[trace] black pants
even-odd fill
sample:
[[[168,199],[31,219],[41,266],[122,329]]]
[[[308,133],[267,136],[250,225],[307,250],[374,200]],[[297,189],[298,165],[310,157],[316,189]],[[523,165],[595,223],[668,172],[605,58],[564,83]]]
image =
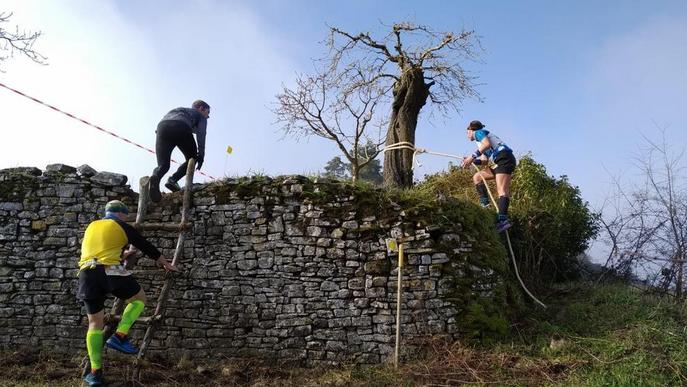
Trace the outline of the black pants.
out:
[[[190,127],[181,121],[161,121],[158,125],[156,133],[156,143],[157,165],[152,174],[160,179],[169,171],[171,155],[174,148],[178,147],[184,155],[186,160],[171,177],[176,182],[186,174],[188,159],[197,157],[197,146]]]

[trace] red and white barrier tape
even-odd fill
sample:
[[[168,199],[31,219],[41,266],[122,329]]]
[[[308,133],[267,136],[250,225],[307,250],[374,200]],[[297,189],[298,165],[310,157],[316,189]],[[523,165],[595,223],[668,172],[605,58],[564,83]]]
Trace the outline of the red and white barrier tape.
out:
[[[120,136],[97,125],[91,123],[81,118],[77,117],[54,106],[35,98],[25,94],[0,82],[0,86],[1,86],[13,92],[58,112],[98,130],[110,135],[127,143],[135,146],[155,155],[155,151],[143,146],[128,139]],[[196,171],[199,173],[216,181],[216,178],[201,171]],[[182,164],[172,158],[171,161],[177,164]]]

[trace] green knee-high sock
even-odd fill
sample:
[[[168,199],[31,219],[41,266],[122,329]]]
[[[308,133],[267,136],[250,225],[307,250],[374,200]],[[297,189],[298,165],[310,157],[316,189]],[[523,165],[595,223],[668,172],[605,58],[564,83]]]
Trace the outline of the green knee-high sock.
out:
[[[103,339],[103,331],[98,329],[89,329],[87,333],[86,340],[87,348],[92,370],[102,369],[102,361]]]
[[[120,322],[117,328],[116,332],[122,335],[126,335],[133,324],[141,314],[144,308],[144,303],[139,300],[135,300],[127,305],[124,311]]]

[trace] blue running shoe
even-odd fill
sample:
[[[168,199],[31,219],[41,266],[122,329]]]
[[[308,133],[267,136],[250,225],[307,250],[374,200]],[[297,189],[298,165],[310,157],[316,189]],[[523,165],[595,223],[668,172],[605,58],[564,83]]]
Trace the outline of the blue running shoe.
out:
[[[113,334],[106,342],[107,347],[111,348],[120,352],[127,354],[136,354],[138,351],[138,349],[132,345],[127,336],[120,338],[117,334]]]
[[[512,226],[510,222],[506,219],[505,219],[497,222],[496,226],[497,232],[501,233],[507,230]]]
[[[100,369],[95,372],[96,373],[90,372],[83,378],[84,382],[90,386],[101,386],[104,384],[103,373],[101,369]]]

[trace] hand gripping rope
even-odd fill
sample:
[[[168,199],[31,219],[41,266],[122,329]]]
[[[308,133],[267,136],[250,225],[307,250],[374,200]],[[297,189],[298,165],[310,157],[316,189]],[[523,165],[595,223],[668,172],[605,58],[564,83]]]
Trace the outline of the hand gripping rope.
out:
[[[413,151],[413,170],[417,166],[422,166],[417,160],[417,155],[424,153],[447,157],[462,160],[466,157],[455,155],[430,151],[424,149],[415,147],[411,142],[398,142],[387,146],[383,149],[384,153],[388,151],[404,149],[411,150]],[[538,304],[546,309],[546,305],[534,296],[527,288],[521,278],[519,272],[508,231],[507,229],[505,232],[508,246],[514,269],[516,276],[523,290]],[[487,189],[491,201],[496,211],[498,211],[498,206],[485,179],[480,172],[480,176]],[[473,164],[473,167],[479,172],[479,168]]]
[[[154,151],[130,140],[114,133],[73,115],[58,108],[21,92],[0,82],[0,86],[17,94],[49,108],[57,112],[65,115],[71,118],[81,122],[89,126],[123,141],[129,144],[133,145],[150,153],[155,155]],[[201,171],[196,171],[199,173],[216,181],[216,178]],[[177,164],[182,164],[172,158],[171,161]]]

